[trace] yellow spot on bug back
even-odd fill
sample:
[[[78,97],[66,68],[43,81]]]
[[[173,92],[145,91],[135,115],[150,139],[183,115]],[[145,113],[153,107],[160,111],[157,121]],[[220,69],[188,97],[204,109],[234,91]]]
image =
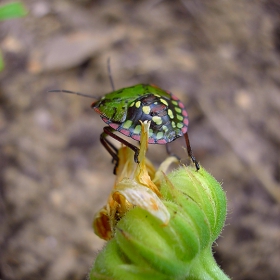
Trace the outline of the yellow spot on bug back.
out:
[[[152,119],[153,123],[154,122],[158,125],[162,124],[162,119],[158,116],[153,116]]]
[[[173,123],[171,123],[173,128],[176,128],[176,125],[174,121],[171,122]]]
[[[168,114],[171,119],[175,118],[174,117],[173,113],[171,109],[168,109]]]
[[[151,110],[150,106],[143,106],[143,108],[142,109],[145,114],[149,114]]]
[[[130,107],[133,107],[135,104],[135,102],[132,102],[130,105]]]
[[[129,129],[131,127],[132,123],[132,121],[131,120],[127,120],[123,123],[122,127],[126,129]]]
[[[183,116],[176,114],[178,115],[176,115],[178,120],[183,121]]]
[[[163,138],[163,132],[158,132],[156,136],[158,140],[159,139]]]
[[[134,129],[134,134],[140,134],[141,130],[141,125],[137,125]]]
[[[135,105],[136,108],[139,108],[141,105],[141,101],[137,101]]]
[[[168,131],[168,127],[164,125],[163,124],[162,128],[164,131],[164,132]]]
[[[177,128],[182,128],[183,126],[183,124],[181,123],[177,123]]]
[[[168,106],[168,104],[166,100],[162,98],[161,97],[160,101],[167,106]]]
[[[172,104],[177,105],[178,105],[178,102],[173,100],[172,102],[171,100]]]
[[[182,108],[176,107],[175,106],[175,110],[177,113],[181,113],[182,110],[180,109]]]

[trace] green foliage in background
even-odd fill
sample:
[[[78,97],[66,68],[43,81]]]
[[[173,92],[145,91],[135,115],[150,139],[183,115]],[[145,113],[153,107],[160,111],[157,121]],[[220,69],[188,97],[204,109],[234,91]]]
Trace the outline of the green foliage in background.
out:
[[[0,6],[0,21],[3,21],[8,19],[22,17],[26,15],[27,13],[27,11],[24,6],[21,2],[14,2],[12,3],[4,4]],[[0,71],[3,70],[4,66],[4,63],[2,54],[0,51]]]

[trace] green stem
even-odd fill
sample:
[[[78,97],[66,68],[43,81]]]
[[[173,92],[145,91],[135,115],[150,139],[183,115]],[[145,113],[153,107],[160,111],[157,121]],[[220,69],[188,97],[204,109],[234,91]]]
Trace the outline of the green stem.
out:
[[[196,260],[193,260],[192,266],[190,270],[190,275],[184,279],[188,280],[203,280],[201,279],[210,280],[228,280],[230,279],[220,268],[217,264],[213,256],[211,245],[203,250],[197,258]]]

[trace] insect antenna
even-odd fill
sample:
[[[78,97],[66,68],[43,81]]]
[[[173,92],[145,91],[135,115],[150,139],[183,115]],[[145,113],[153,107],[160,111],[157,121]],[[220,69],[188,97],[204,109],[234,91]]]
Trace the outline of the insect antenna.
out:
[[[66,93],[73,94],[89,98],[100,99],[95,96],[90,95],[81,93],[79,92],[75,92],[67,90],[64,90],[56,89],[54,90],[50,90],[47,92],[62,92]],[[108,58],[107,62],[107,66],[108,74],[111,86],[113,90],[114,92],[115,90],[114,83],[111,72],[110,62],[110,58]]]
[[[110,56],[107,61],[107,69],[110,82],[111,86],[113,91],[115,91],[114,82],[112,76],[110,64]]]
[[[98,99],[94,96],[90,95],[77,92],[75,92],[67,90],[50,90],[47,92],[62,92],[66,93],[73,94],[89,98],[91,98]]]

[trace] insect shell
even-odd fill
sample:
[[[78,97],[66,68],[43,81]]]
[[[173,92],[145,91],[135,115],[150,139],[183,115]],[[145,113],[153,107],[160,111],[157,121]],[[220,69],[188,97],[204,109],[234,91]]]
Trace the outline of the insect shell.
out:
[[[107,94],[97,101],[93,103],[91,107],[99,114],[103,121],[116,131],[118,131],[124,135],[130,137],[135,140],[140,141],[141,126],[139,121],[151,121],[148,143],[153,144],[165,144],[173,141],[187,132],[189,122],[187,112],[182,102],[175,96],[171,93],[163,90],[153,85],[139,84],[137,85],[120,89]]]

